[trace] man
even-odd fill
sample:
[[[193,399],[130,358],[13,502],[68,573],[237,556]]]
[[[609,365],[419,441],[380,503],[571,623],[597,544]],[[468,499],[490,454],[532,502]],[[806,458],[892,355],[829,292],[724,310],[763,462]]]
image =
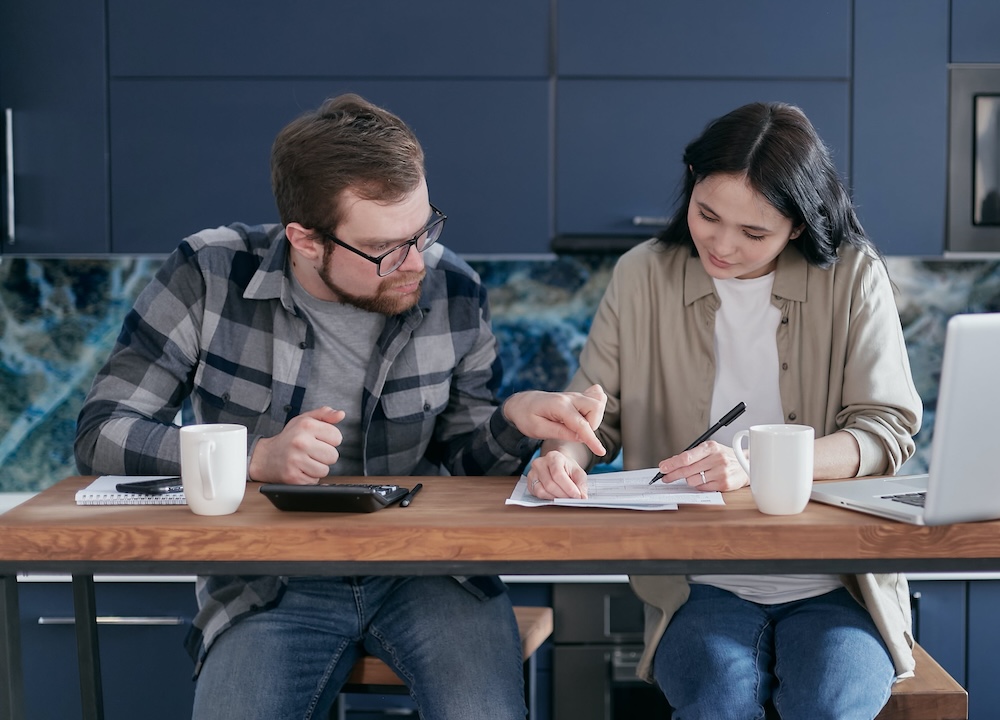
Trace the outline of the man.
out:
[[[352,94],[330,100],[283,128],[272,148],[272,183],[282,223],[272,226],[234,225],[198,233],[181,243],[137,300],[80,413],[75,451],[82,474],[176,474],[179,470],[179,429],[172,422],[186,399],[197,422],[239,423],[248,426],[248,480],[308,485],[330,475],[518,474],[539,444],[531,438],[580,439],[604,454],[595,434],[607,400],[599,387],[583,393],[517,393],[500,406],[496,398],[501,372],[485,291],[473,270],[437,243],[447,217],[429,202],[421,146],[402,120]],[[405,677],[423,717],[444,720],[524,718],[520,647],[510,602],[498,577],[362,577],[306,578],[213,576],[198,579],[199,612],[187,644],[196,661],[195,719],[325,718],[356,659],[365,651],[380,657]]]

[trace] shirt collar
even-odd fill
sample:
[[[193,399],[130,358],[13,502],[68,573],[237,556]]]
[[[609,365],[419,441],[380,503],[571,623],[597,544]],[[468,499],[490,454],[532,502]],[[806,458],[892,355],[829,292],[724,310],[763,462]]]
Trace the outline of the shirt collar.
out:
[[[255,300],[264,300],[279,299],[286,310],[292,313],[294,306],[291,296],[291,286],[286,276],[289,254],[289,245],[283,228],[273,239],[268,250],[264,253],[261,263],[248,284],[243,298]]]
[[[773,294],[788,300],[799,302],[804,302],[807,298],[807,281],[809,265],[805,258],[794,244],[789,243],[779,256],[772,292]]]

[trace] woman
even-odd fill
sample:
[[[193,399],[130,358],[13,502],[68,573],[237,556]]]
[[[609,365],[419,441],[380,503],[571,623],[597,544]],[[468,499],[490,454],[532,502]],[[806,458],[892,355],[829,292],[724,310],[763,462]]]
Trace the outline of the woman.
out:
[[[825,146],[804,114],[790,105],[754,103],[714,120],[685,150],[682,202],[669,227],[657,238],[630,250],[620,259],[596,315],[571,388],[601,384],[610,396],[599,435],[611,458],[621,449],[626,470],[658,466],[666,483],[683,478],[702,491],[732,491],[749,483],[729,447],[734,432],[759,423],[803,423],[815,428],[815,479],[894,473],[912,453],[923,407],[911,380],[905,345],[884,262],[862,229]],[[909,599],[905,577],[894,575],[830,575],[632,577],[632,587],[647,605],[646,646],[638,673],[659,685],[679,718],[786,718],[872,718],[885,703],[895,677],[912,672]],[[545,442],[528,475],[533,494],[543,498],[584,496],[587,470],[598,460],[580,443]],[[683,448],[741,400],[748,408],[736,422],[688,452]]]

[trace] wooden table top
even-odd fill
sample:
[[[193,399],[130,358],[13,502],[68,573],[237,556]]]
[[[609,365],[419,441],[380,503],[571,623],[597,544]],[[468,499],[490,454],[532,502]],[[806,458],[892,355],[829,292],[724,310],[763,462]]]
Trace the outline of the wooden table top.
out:
[[[275,509],[252,482],[237,513],[218,517],[195,516],[186,506],[76,506],[73,494],[94,478],[71,476],[0,516],[0,572],[42,571],[104,573],[296,573],[361,574],[761,572],[1000,571],[1000,521],[932,527],[918,527],[811,502],[803,514],[769,517],[758,512],[747,489],[725,494],[725,506],[683,506],[677,511],[636,511],[563,507],[530,508],[504,505],[516,481],[508,477],[386,477],[378,481],[411,486],[419,480],[425,487],[408,508],[393,506],[372,514],[283,512]]]

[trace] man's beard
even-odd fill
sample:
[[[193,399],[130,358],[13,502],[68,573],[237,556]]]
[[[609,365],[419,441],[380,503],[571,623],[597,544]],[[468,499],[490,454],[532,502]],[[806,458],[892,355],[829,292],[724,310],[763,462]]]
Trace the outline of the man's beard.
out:
[[[405,296],[401,296],[391,292],[391,288],[411,284],[415,282],[421,283],[426,274],[425,270],[418,273],[406,272],[398,270],[383,278],[374,296],[358,296],[347,292],[331,281],[329,269],[332,263],[332,253],[328,250],[324,254],[322,268],[317,271],[322,282],[338,297],[339,301],[365,311],[390,316],[401,314],[416,305],[421,295],[420,286],[416,292]]]

